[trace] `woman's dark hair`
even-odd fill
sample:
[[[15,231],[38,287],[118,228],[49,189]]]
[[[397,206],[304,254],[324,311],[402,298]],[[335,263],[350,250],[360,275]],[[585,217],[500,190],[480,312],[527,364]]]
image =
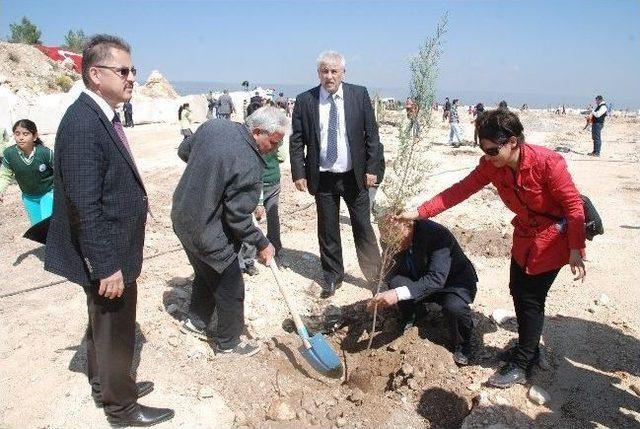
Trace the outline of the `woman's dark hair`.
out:
[[[258,102],[251,102],[247,107],[247,116],[249,116],[256,110],[262,107],[262,104]]]
[[[179,107],[178,114],[178,119],[181,120],[182,116],[182,114],[183,110],[187,107],[189,107],[189,103],[184,103]]]
[[[520,144],[524,141],[524,128],[517,115],[511,111],[498,108],[495,110],[487,110],[478,116],[477,121],[478,135],[480,139],[487,139],[492,141],[497,144],[503,144],[511,137],[515,136]]]
[[[38,134],[37,128],[35,123],[33,121],[26,119],[23,119],[19,120],[13,125],[12,132],[16,131],[17,127],[20,127],[26,129],[33,134]],[[41,145],[43,144],[42,140],[38,136],[35,141],[36,146],[37,145]]]

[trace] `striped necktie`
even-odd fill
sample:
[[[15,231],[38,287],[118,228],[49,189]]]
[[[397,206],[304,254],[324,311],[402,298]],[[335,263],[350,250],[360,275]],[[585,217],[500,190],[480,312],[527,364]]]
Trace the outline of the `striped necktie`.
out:
[[[329,115],[328,132],[327,145],[326,160],[327,164],[332,165],[337,161],[338,155],[337,143],[338,131],[338,119],[337,108],[333,94],[329,95],[330,107]]]

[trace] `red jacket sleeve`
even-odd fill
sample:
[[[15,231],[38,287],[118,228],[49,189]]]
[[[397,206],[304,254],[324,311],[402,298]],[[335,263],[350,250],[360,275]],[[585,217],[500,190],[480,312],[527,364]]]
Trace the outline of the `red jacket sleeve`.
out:
[[[430,218],[456,205],[465,200],[491,182],[492,173],[496,170],[492,166],[481,158],[479,165],[468,175],[464,179],[438,194],[430,200],[422,204],[418,209],[420,218]]]
[[[583,202],[568,170],[566,162],[563,157],[558,157],[549,160],[547,166],[548,188],[552,197],[557,203],[561,205],[564,215],[567,220],[567,230],[569,246],[570,249],[585,249],[585,238],[586,240],[584,225],[585,220],[584,213]]]

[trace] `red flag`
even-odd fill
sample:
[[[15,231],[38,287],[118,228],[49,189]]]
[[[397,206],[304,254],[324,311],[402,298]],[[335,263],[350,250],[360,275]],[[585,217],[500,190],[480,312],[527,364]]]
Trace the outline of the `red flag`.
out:
[[[74,64],[73,68],[77,73],[81,73],[82,65],[82,56],[78,54],[61,47],[50,47],[42,45],[37,45],[38,49],[42,51],[46,55],[50,58],[56,61],[63,61],[68,58],[72,60]]]

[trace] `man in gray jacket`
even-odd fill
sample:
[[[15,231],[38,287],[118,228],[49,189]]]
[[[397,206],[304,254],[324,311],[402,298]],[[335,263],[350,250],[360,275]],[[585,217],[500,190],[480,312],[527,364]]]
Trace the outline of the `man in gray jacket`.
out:
[[[223,92],[223,93],[218,100],[217,111],[217,117],[224,119],[230,119],[231,114],[235,112],[235,107],[232,98],[229,96],[227,88]]]
[[[287,118],[282,110],[272,107],[260,108],[246,119],[246,125],[225,120],[213,119],[201,125],[193,136],[185,140],[179,149],[179,155],[187,162],[187,166],[173,196],[172,220],[174,229],[184,248],[195,273],[191,302],[189,313],[207,324],[216,308],[218,317],[215,339],[218,352],[251,355],[258,352],[258,347],[241,341],[240,336],[244,326],[244,283],[236,257],[242,241],[254,245],[258,250],[257,256],[261,263],[268,265],[275,253],[274,248],[253,221],[252,215],[258,205],[265,163],[261,156],[274,150],[286,132]]]

